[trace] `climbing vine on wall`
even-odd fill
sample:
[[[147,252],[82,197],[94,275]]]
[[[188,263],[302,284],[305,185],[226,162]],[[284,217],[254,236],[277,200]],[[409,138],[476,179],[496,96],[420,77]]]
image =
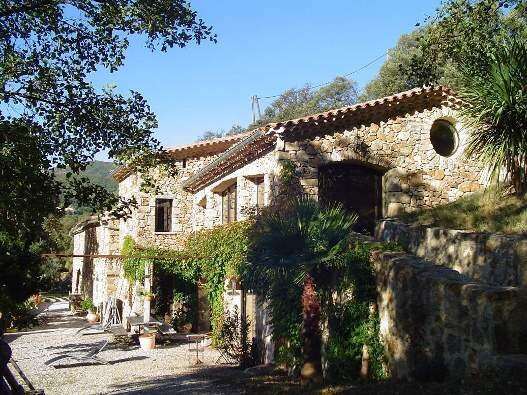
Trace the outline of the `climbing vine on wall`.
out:
[[[249,247],[249,239],[248,235],[251,225],[251,221],[243,221],[193,233],[187,240],[183,249],[178,251],[153,247],[145,247],[135,244],[132,238],[126,237],[123,245],[122,254],[129,257],[123,260],[123,268],[125,277],[132,282],[143,281],[145,264],[152,261],[157,269],[176,274],[182,278],[196,282],[200,281],[204,284],[211,309],[211,320],[213,332],[213,340],[217,341],[224,311],[223,297],[225,278],[238,278],[247,262],[247,255]]]

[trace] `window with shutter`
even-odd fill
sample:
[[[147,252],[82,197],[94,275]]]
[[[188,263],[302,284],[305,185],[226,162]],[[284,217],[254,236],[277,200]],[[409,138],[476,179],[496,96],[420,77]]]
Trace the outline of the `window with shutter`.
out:
[[[236,184],[233,185],[226,189],[222,194],[222,215],[223,223],[226,224],[231,223],[236,221],[236,211],[237,204],[236,199],[237,201],[236,194]]]
[[[155,214],[155,232],[171,232],[172,214],[172,199],[156,199]]]

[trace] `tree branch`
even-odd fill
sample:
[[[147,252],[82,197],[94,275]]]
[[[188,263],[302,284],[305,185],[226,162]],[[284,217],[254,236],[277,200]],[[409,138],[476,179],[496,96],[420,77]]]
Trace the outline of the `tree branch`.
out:
[[[54,4],[58,4],[57,0],[35,0],[26,3],[15,6],[10,7],[0,11],[0,17],[7,17],[14,14],[27,13],[41,8],[50,6]]]

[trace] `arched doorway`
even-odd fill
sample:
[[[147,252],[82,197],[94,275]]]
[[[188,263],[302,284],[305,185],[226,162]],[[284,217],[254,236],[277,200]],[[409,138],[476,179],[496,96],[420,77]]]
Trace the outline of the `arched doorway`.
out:
[[[375,221],[382,217],[382,180],[383,170],[355,162],[335,162],[319,168],[319,200],[322,206],[336,203],[340,203],[347,211],[355,213],[359,216],[357,223],[354,228],[357,232],[372,234],[374,230]]]

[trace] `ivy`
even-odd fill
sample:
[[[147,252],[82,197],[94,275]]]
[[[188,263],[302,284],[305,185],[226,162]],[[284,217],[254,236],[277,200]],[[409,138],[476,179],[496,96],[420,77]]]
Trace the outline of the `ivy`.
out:
[[[129,235],[125,239],[121,253],[127,257],[123,260],[123,269],[125,277],[131,282],[142,282],[144,278],[144,267],[149,262],[154,262],[154,270],[167,272],[175,275],[184,280],[203,283],[207,292],[207,296],[211,311],[211,320],[213,332],[213,341],[218,342],[220,334],[219,334],[224,314],[223,298],[225,278],[239,278],[247,262],[247,255],[249,247],[249,231],[251,227],[251,221],[243,221],[193,233],[187,240],[182,250],[173,250],[154,247],[145,247],[137,245]]]

